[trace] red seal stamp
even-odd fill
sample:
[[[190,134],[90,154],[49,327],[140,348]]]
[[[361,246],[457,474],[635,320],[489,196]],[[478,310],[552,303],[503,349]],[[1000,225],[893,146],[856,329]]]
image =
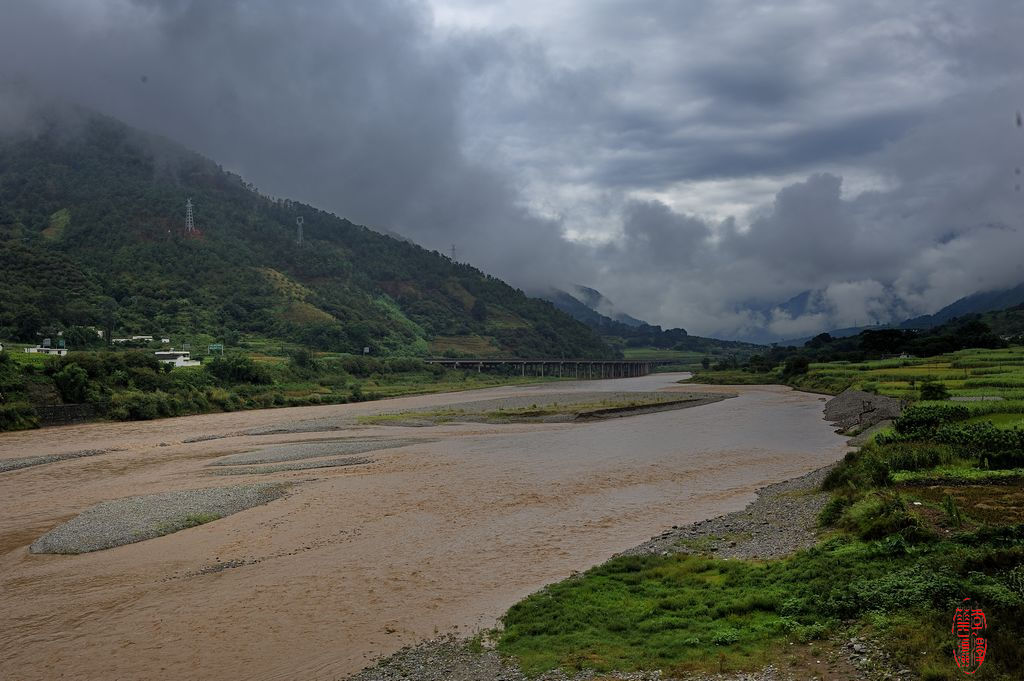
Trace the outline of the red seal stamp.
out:
[[[957,640],[954,652],[954,657],[958,667],[966,674],[974,674],[984,661],[987,650],[987,640],[984,636],[987,626],[985,615],[981,608],[972,602],[970,598],[965,598],[954,613],[951,631]]]

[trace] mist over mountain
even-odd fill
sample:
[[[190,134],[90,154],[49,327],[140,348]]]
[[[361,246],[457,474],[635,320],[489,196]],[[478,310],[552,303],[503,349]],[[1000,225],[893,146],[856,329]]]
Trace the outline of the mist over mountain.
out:
[[[945,323],[957,317],[1006,309],[1024,304],[1024,282],[1011,288],[976,293],[962,298],[931,315],[925,315],[906,320],[900,326],[906,328],[927,328]]]
[[[0,82],[82,104],[181,142],[226,166],[269,195],[292,197],[447,254],[454,243],[460,259],[528,291],[586,281],[634,318],[710,336],[783,339],[848,326],[892,322],[934,312],[966,295],[1014,286],[1024,279],[1019,169],[1024,163],[1024,132],[1014,124],[1024,85],[1024,4],[980,2],[778,4],[752,22],[743,3],[644,2],[639,9],[626,3],[306,0],[284,3],[267,0],[40,0],[5,3],[0,30]],[[8,94],[0,98],[0,126],[31,125]],[[783,302],[809,291],[819,297],[800,314]]]
[[[856,335],[865,329],[888,328],[913,329],[928,329],[945,324],[957,318],[1016,308],[1024,304],[1024,282],[1014,287],[977,293],[962,298],[930,315],[924,315],[885,324],[880,323],[869,326],[856,326],[827,330],[831,336],[838,338]],[[803,305],[811,297],[809,293],[786,303],[791,306]],[[783,344],[801,345],[811,337],[809,336],[784,340]]]
[[[637,319],[626,313],[617,309],[614,304],[595,289],[579,285],[571,285],[571,292],[553,288],[538,292],[536,296],[550,301],[558,307],[575,318],[593,327],[621,324],[631,327],[650,326],[647,322]]]
[[[242,333],[297,342],[316,349],[361,353],[426,355],[471,336],[491,354],[562,357],[614,357],[593,331],[544,301],[537,300],[476,269],[406,241],[386,236],[305,204],[263,196],[241,178],[180,145],[77,107],[39,102],[24,126],[0,134],[0,335],[33,342],[40,332],[94,327],[112,333],[191,336],[201,333],[229,341]],[[185,230],[186,199],[193,201],[196,232]],[[303,238],[299,244],[296,219],[303,218]]]

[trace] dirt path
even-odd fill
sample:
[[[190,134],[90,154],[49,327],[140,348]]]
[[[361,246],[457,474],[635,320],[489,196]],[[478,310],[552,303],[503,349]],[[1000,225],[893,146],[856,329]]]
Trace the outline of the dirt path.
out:
[[[695,408],[591,423],[508,425],[456,424],[416,429],[356,426],[358,415],[477,399],[568,391],[685,390],[671,374],[632,379],[496,389],[361,404],[211,415],[133,424],[93,424],[0,436],[0,459],[119,447],[119,451],[0,473],[0,677],[15,679],[337,679],[361,668],[372,659],[439,632],[489,626],[513,602],[545,584],[595,564],[672,526],[743,508],[760,486],[799,475],[840,458],[845,444],[821,418],[821,398],[776,387],[728,388],[741,397]],[[433,441],[370,453],[373,464],[235,477],[240,482],[289,481],[298,483],[285,499],[161,538],[77,556],[30,555],[27,546],[47,530],[98,502],[128,496],[223,485],[206,464],[216,458],[274,444],[348,438],[406,438],[412,435]],[[192,440],[256,430],[277,433]]]

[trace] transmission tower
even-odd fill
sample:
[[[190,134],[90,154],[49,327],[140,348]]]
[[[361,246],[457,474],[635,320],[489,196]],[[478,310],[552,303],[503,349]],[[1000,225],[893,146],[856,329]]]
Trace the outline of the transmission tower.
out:
[[[458,261],[456,259],[457,251],[456,246],[452,243],[451,250],[451,260],[453,263]]]
[[[297,230],[297,243],[301,248],[303,241],[303,231],[304,217],[300,216],[296,218]]]
[[[186,234],[195,234],[196,232],[194,222],[193,205],[189,197],[186,202]]]

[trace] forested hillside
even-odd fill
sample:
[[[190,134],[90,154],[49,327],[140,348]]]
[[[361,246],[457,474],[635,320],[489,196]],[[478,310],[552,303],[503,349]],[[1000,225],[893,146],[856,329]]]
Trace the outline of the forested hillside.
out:
[[[85,337],[84,326],[119,334],[210,335],[230,343],[244,333],[302,343],[317,351],[360,352],[368,345],[373,353],[421,355],[458,346],[461,338],[489,354],[560,357],[606,357],[614,354],[593,331],[545,301],[529,298],[498,279],[410,243],[384,235],[310,206],[263,196],[237,176],[175,144],[89,112],[67,109],[38,114],[32,134],[0,136],[0,337],[31,342],[62,329],[68,338]],[[190,196],[195,207],[196,234],[185,234],[185,202]],[[296,243],[296,218],[304,219],[304,243]]]

